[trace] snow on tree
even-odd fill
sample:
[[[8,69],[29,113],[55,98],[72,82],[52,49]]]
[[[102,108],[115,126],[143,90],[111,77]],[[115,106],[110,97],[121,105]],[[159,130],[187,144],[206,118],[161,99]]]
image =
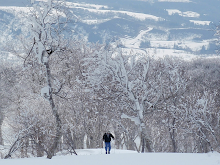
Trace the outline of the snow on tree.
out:
[[[146,54],[136,54],[135,52],[131,52],[127,55],[122,49],[117,47],[106,45],[101,49],[93,53],[93,55],[85,59],[84,65],[90,64],[91,67],[87,69],[85,75],[87,78],[88,83],[90,83],[94,90],[98,93],[99,97],[106,98],[120,102],[121,119],[128,119],[134,123],[138,127],[139,131],[139,136],[141,140],[142,153],[146,150],[152,153],[153,149],[152,142],[147,125],[146,116],[147,112],[154,108],[158,102],[162,94],[160,81],[161,75],[160,73],[152,73],[150,69],[152,67],[150,63],[150,58],[148,58]],[[154,79],[149,78],[151,74],[154,74]]]
[[[57,56],[63,52],[66,46],[61,44],[65,41],[64,40],[65,36],[62,34],[69,20],[69,14],[66,6],[64,1],[49,0],[47,1],[41,1],[39,2],[31,1],[32,7],[31,11],[28,17],[28,20],[30,24],[30,34],[33,40],[32,47],[29,54],[26,58],[30,58],[32,53],[36,56],[33,60],[36,58],[38,60],[39,64],[45,67],[42,71],[46,77],[45,76],[46,81],[45,86],[41,90],[41,95],[49,101],[56,123],[55,128],[56,126],[56,134],[54,138],[51,147],[47,151],[47,158],[51,159],[54,155],[58,146],[62,133],[62,125],[59,113],[56,105],[54,101],[54,95],[58,93],[62,87],[63,81],[54,81],[51,72],[50,62],[53,56]]]

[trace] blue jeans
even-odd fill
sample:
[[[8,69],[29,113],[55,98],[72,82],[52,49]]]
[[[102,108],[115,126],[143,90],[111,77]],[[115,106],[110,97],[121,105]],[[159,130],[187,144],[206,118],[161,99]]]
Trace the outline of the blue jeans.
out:
[[[105,142],[105,147],[106,153],[108,151],[110,154],[111,147],[111,143],[109,142]]]

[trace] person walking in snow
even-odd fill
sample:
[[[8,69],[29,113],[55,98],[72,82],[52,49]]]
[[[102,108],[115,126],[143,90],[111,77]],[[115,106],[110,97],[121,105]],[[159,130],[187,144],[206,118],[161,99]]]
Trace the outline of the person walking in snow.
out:
[[[111,139],[112,137],[114,141],[114,137],[110,132],[109,130],[108,132],[103,135],[103,140],[105,143],[105,145],[106,155],[107,153],[110,154],[111,146]]]

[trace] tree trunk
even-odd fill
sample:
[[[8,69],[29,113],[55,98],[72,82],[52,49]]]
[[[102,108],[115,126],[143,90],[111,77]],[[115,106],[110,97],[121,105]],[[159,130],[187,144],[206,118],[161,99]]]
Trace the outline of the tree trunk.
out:
[[[47,79],[47,83],[49,90],[49,98],[48,98],[52,111],[53,114],[55,118],[56,128],[56,134],[53,140],[53,143],[49,149],[48,153],[47,158],[51,159],[54,155],[60,141],[61,135],[62,134],[61,131],[61,120],[57,109],[54,102],[52,95],[53,95],[52,90],[51,77],[51,73],[49,65],[49,63],[48,62],[44,63],[44,64],[46,68]]]
[[[1,106],[0,108],[0,145],[4,145],[3,141],[2,132],[2,125],[4,117],[2,111],[1,110]]]
[[[42,148],[42,138],[41,137],[37,137],[39,138],[38,143],[37,147],[36,145],[37,149],[37,157],[43,157],[44,155],[44,150]]]
[[[177,150],[175,138],[175,126],[176,118],[173,118],[172,127],[170,128],[169,129],[171,140],[172,142],[173,152],[177,152]]]
[[[141,152],[144,153],[145,151],[148,152],[153,152],[152,146],[151,145],[151,141],[147,134],[146,127],[147,126],[143,126],[144,124],[145,123],[140,124],[142,125],[141,138],[142,148]],[[145,150],[146,149],[148,150]]]
[[[4,145],[3,139],[2,136],[2,124],[0,122],[0,145]]]
[[[141,136],[142,148],[141,152],[144,153],[145,151],[145,138],[143,134]]]

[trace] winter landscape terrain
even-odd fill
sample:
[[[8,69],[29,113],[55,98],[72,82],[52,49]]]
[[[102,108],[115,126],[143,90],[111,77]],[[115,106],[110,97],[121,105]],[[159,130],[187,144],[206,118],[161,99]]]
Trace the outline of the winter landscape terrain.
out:
[[[119,39],[126,48],[135,50],[138,49],[144,50],[151,54],[159,56],[170,55],[187,57],[214,55],[216,48],[215,43],[216,39],[213,30],[218,23],[219,19],[219,12],[220,2],[216,0],[209,1],[205,0],[148,0],[144,1],[138,0],[112,0],[111,2],[100,0],[92,0],[88,1],[78,0],[79,1],[69,0],[68,5],[75,15],[79,18],[76,29],[76,33],[83,34],[88,41],[93,42],[107,42]],[[13,35],[13,33],[20,33],[21,31],[17,21],[19,16],[19,12],[24,11],[30,11],[26,8],[27,4],[30,4],[28,0],[14,0],[6,1],[0,0],[0,13],[1,17],[0,22],[0,31],[4,32],[0,39],[0,42],[4,42],[8,35]],[[17,18],[15,20],[11,21],[13,18]]]
[[[71,76],[79,73],[71,72],[76,65],[71,58],[67,60],[63,58],[64,64],[57,62],[52,63],[53,74],[53,86],[58,92],[62,89],[71,100],[65,101],[57,99],[59,103],[59,107],[68,118],[63,128],[81,144],[76,144],[80,149],[76,149],[78,156],[58,153],[51,160],[47,160],[42,150],[41,141],[48,149],[54,136],[52,116],[47,110],[51,108],[43,99],[50,95],[50,87],[42,83],[47,79],[38,66],[26,74],[30,74],[28,79],[25,75],[25,69],[19,72],[18,81],[13,80],[16,74],[16,69],[9,73],[9,82],[13,82],[12,87],[6,88],[8,84],[3,84],[0,90],[5,92],[6,97],[12,100],[12,105],[4,105],[6,112],[14,109],[19,110],[7,114],[4,109],[5,120],[1,119],[0,112],[1,130],[4,143],[0,149],[2,159],[6,156],[11,146],[15,145],[12,159],[0,160],[0,164],[5,165],[40,165],[76,164],[83,165],[92,164],[97,165],[102,164],[131,165],[135,164],[144,165],[216,165],[220,164],[220,154],[214,150],[219,150],[219,125],[220,121],[219,111],[216,99],[219,92],[216,87],[219,79],[218,65],[212,62],[200,61],[190,66],[183,62],[179,63],[168,59],[160,63],[151,59],[152,67],[145,58],[139,63],[135,61],[136,57],[126,58],[119,58],[119,63],[117,58],[110,58],[111,67],[108,72],[121,69],[122,76],[112,78],[106,77],[107,72],[103,66],[108,66],[107,57],[96,68],[92,61],[85,61],[94,56],[88,56],[81,67],[87,64],[93,72],[84,75],[93,83],[94,91],[97,91],[96,87],[100,85],[105,91],[97,96],[97,102],[88,100],[96,96],[88,86],[81,90],[83,83],[77,77],[70,81],[70,87],[63,82],[72,78]],[[67,0],[68,7],[75,16],[77,21],[72,24],[70,28],[74,34],[78,35],[88,42],[95,43],[108,43],[120,40],[120,46],[126,51],[145,53],[154,57],[176,56],[188,60],[199,57],[212,57],[217,55],[216,51],[218,48],[216,44],[217,38],[214,31],[220,20],[220,0],[110,0]],[[8,44],[22,34],[26,34],[28,27],[24,15],[30,13],[30,0],[0,0],[0,60],[9,59],[11,65],[17,61],[12,52],[6,52],[11,48]],[[114,143],[110,155],[106,155],[100,143],[102,134],[109,125],[105,124],[107,116],[103,110],[106,105],[108,112],[114,109],[110,116],[111,120],[117,126],[111,126],[112,132],[117,127],[119,150]],[[141,150],[140,144],[141,140],[139,130],[146,124],[152,138],[145,140],[149,145],[142,150],[150,149],[150,140],[158,153],[138,153],[128,148]],[[120,106],[133,109],[134,103],[137,107],[133,113],[119,111],[115,94],[123,100]],[[103,80],[103,84],[99,84],[98,78],[91,79],[102,72],[104,76],[100,80]],[[80,92],[89,98],[84,100],[77,97]],[[144,68],[140,71],[132,68],[136,66],[135,62]],[[112,103],[102,101],[110,95]],[[120,78],[123,85],[115,89]],[[97,56],[104,54],[97,47]],[[155,114],[144,110],[147,106],[149,111],[156,110]],[[15,87],[19,92],[8,92]],[[167,98],[166,102],[161,101],[162,96]],[[67,138],[63,136],[61,140],[63,144]],[[32,133],[33,129],[37,135],[33,138]],[[88,103],[79,102],[83,100],[92,101]],[[122,92],[124,83],[127,91]],[[151,74],[149,80],[145,76],[149,73]],[[143,100],[144,103],[139,105],[138,100]],[[130,69],[127,77],[125,69]],[[145,124],[140,122],[140,119],[145,119]],[[46,56],[44,64],[49,61]],[[9,95],[13,95],[17,95],[11,99]],[[92,132],[93,128],[97,128],[96,132]],[[2,98],[1,103],[7,103]],[[32,87],[31,75],[34,83]],[[30,157],[20,159],[16,157]],[[124,123],[123,119],[130,120]],[[180,153],[171,153],[173,150]],[[42,158],[33,158],[37,155]],[[112,80],[117,78],[117,83]],[[96,147],[96,149],[85,149],[89,148]],[[192,81],[198,83],[192,85]],[[5,70],[3,76],[7,75]],[[81,112],[79,107],[83,107]],[[12,134],[15,129],[16,134]],[[95,138],[98,142],[94,143]],[[38,52],[42,51],[38,48]]]
[[[112,149],[112,154],[108,155],[104,154],[104,149],[86,149],[84,150],[77,150],[78,156],[71,155],[63,156],[57,156],[50,160],[43,158],[30,158],[22,159],[4,160],[0,160],[1,165],[15,165],[13,164],[20,165],[55,165],[72,164],[85,165],[89,164],[96,165],[103,165],[101,164],[110,165],[122,165],[120,164],[132,165],[136,164],[143,165],[198,165],[196,164],[203,165],[220,165],[220,154],[218,153],[197,154],[173,153],[148,153],[138,154],[133,151],[117,150]]]

